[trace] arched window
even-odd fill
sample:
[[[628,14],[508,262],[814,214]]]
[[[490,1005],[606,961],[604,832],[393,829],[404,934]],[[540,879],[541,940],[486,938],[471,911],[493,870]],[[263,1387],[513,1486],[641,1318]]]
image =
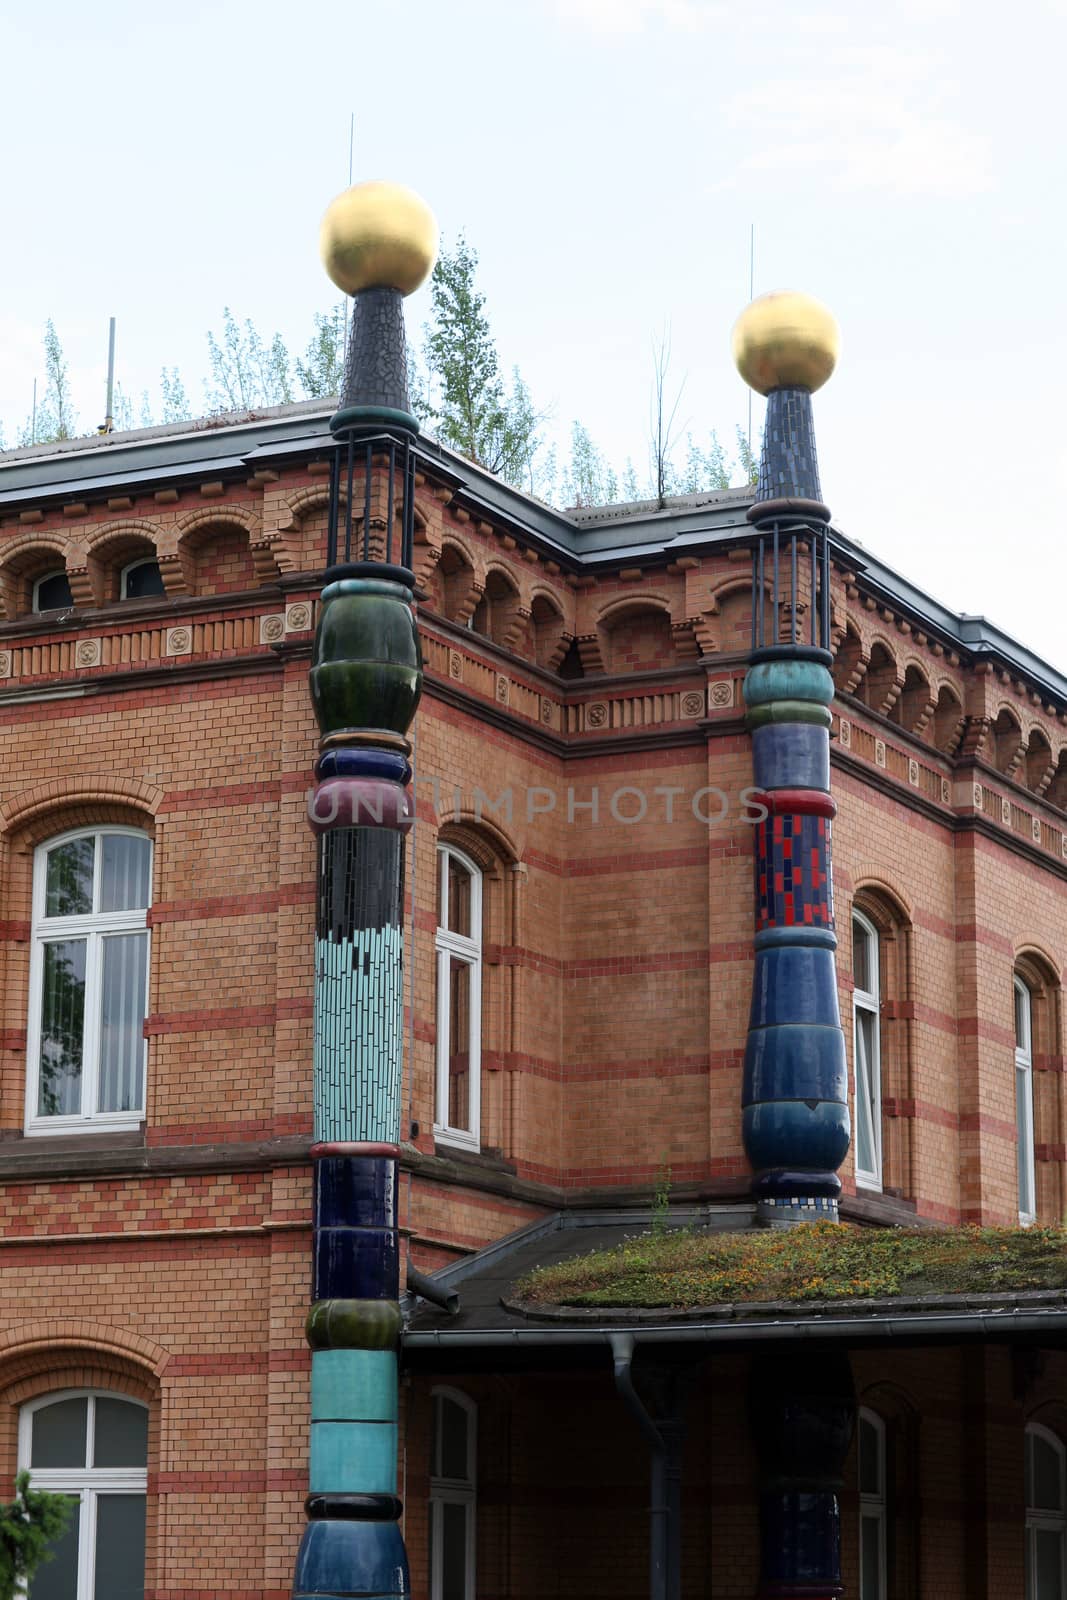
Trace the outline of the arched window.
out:
[[[869,1186],[882,1188],[882,1141],[879,936],[874,924],[862,913],[854,910],[852,921],[854,994],[853,999],[855,1084],[856,1088],[856,1129],[855,1162],[857,1180]]]
[[[119,595],[121,600],[164,595],[165,589],[157,560],[153,557],[144,557],[136,560],[123,567],[120,574]]]
[[[430,1600],[475,1600],[476,1427],[476,1405],[459,1391],[441,1388],[433,1391],[433,1428],[431,1448],[430,1511]]]
[[[149,938],[146,915],[151,887],[151,842],[144,834],[112,826],[66,834],[39,846],[35,853],[26,1107],[26,1132],[49,1133],[137,1126],[144,1110],[145,1019]]]
[[[887,1500],[886,1433],[884,1421],[873,1411],[861,1408],[858,1419],[858,1458],[860,1525],[860,1600],[887,1600]]]
[[[45,572],[35,580],[32,586],[32,611],[36,613],[69,608],[73,607],[73,598],[68,578],[65,569],[60,568]]]
[[[1065,1569],[1065,1524],[1067,1520],[1067,1482],[1064,1446],[1056,1436],[1040,1425],[1032,1424],[1026,1429],[1025,1450],[1026,1521],[1026,1600],[1064,1600],[1067,1595],[1067,1573]]]
[[[449,844],[438,848],[437,932],[435,940],[437,969],[435,1138],[470,1149],[480,1148],[481,971],[482,961],[482,873],[470,858]]]
[[[1036,1215],[1035,1153],[1033,1099],[1032,1005],[1030,990],[1020,977],[1013,979],[1015,1039],[1015,1100],[1016,1104],[1019,1217],[1022,1223],[1034,1222]]]
[[[104,1391],[78,1392],[64,1391],[25,1405],[20,1412],[19,1467],[30,1471],[34,1487],[65,1494],[76,1504],[66,1531],[55,1546],[54,1556],[39,1569],[30,1589],[31,1600],[144,1600],[148,1411],[144,1405]]]

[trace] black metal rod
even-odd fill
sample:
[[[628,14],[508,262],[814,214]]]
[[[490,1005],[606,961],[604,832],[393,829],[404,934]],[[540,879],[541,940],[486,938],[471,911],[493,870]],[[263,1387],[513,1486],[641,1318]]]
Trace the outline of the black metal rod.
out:
[[[772,623],[773,633],[772,644],[777,645],[779,641],[779,527],[777,520],[773,525]]]
[[[388,456],[388,489],[386,551],[385,558],[388,563],[392,563],[392,554],[395,494],[396,448],[394,441],[390,441]]]
[[[352,505],[353,499],[354,461],[354,440],[350,434],[347,443],[347,489],[345,515],[345,559],[346,563],[351,561]]]
[[[754,546],[752,552],[752,585],[751,608],[751,639],[750,648],[753,652],[757,647],[757,614],[758,592],[758,546]]]
[[[365,477],[364,488],[363,543],[363,559],[367,562],[370,558],[370,532],[373,458],[372,445],[368,442],[365,448],[364,457],[364,473]]]
[[[406,470],[404,502],[404,548],[403,563],[410,569],[413,564],[415,477],[416,473],[414,452],[409,441],[405,441]]]
[[[765,588],[764,565],[764,540],[761,534],[758,547],[758,592],[759,614],[759,648],[763,649],[765,642]]]
[[[797,601],[798,597],[797,588],[798,563],[797,554],[797,535],[795,529],[791,535],[790,545],[791,575],[790,635],[790,643],[794,646],[797,642]]]
[[[823,544],[823,581],[822,604],[822,635],[821,644],[824,649],[830,650],[830,567],[828,530],[824,529],[822,534]]]
[[[327,542],[327,566],[333,566],[337,560],[338,510],[339,494],[339,452],[336,448],[331,454],[330,465],[329,500]]]
[[[811,532],[810,548],[811,552],[810,601],[810,642],[813,647],[817,644],[817,596],[818,592],[817,575],[817,550],[818,536],[814,529]]]

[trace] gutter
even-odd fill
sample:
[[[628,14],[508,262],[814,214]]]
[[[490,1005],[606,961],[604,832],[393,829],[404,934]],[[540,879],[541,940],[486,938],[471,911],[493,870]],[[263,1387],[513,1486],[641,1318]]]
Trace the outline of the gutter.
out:
[[[609,1344],[623,1334],[636,1344],[717,1344],[794,1339],[814,1341],[849,1340],[855,1342],[893,1339],[983,1337],[996,1338],[1026,1333],[1049,1333],[1067,1338],[1067,1306],[1045,1311],[1018,1310],[920,1315],[878,1315],[822,1320],[816,1317],[751,1321],[726,1321],[697,1324],[666,1323],[625,1328],[528,1326],[502,1330],[408,1330],[403,1337],[404,1349],[513,1348],[559,1345],[590,1346]]]

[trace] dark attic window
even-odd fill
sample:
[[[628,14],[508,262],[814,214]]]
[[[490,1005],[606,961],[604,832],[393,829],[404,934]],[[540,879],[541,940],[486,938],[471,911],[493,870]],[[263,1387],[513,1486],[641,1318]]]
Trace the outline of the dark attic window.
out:
[[[155,558],[149,557],[132,562],[122,570],[120,582],[120,599],[124,600],[165,595],[165,590],[158,563]]]
[[[45,573],[34,582],[32,593],[32,610],[37,613],[69,608],[73,607],[73,598],[66,572],[60,569]]]

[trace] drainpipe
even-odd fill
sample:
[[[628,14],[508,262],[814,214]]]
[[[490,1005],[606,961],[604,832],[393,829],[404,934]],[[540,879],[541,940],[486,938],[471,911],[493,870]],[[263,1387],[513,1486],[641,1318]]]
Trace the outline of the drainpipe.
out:
[[[457,1290],[448,1289],[416,1268],[409,1260],[406,1269],[406,1284],[408,1289],[417,1296],[439,1307],[452,1316],[457,1315],[460,1309],[460,1296]]]
[[[649,1443],[651,1462],[650,1547],[650,1600],[677,1600],[678,1588],[672,1595],[668,1581],[668,1550],[678,1526],[671,1528],[667,1488],[667,1449],[665,1440],[637,1394],[632,1379],[632,1362],[635,1342],[632,1333],[621,1332],[608,1335],[613,1357],[615,1385],[621,1399]]]

